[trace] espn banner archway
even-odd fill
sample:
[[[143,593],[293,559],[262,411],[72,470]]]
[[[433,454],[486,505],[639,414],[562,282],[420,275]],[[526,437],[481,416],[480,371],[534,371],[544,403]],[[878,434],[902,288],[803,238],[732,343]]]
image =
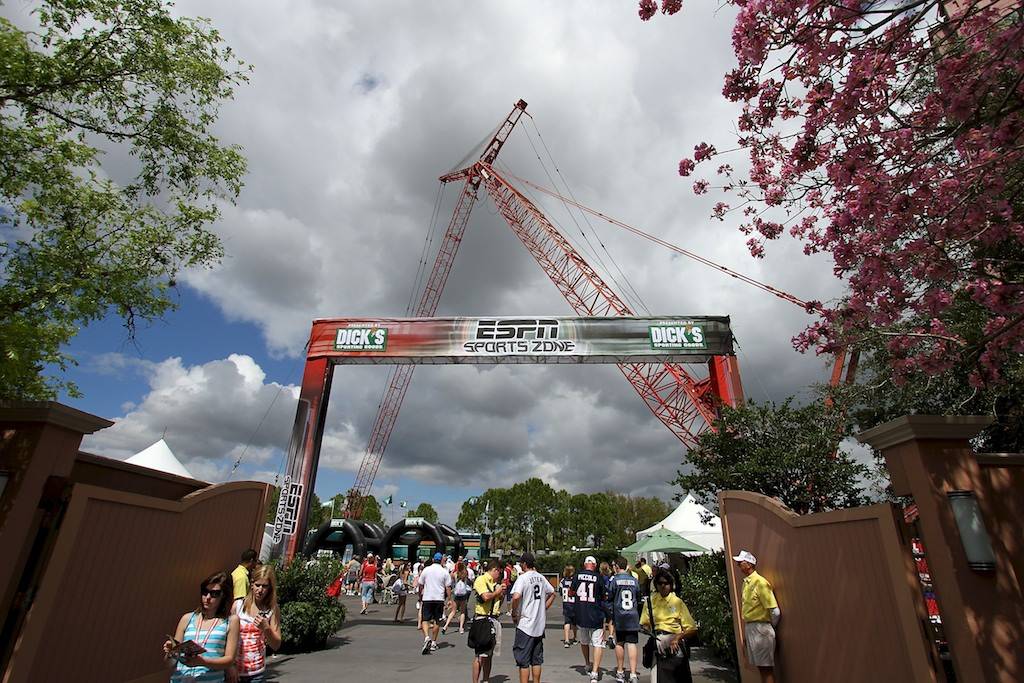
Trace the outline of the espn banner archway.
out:
[[[419,318],[353,318],[321,319],[313,322],[297,411],[287,454],[287,463],[273,531],[273,556],[291,558],[302,548],[312,491],[315,480],[334,366],[342,364],[403,364],[600,363],[611,364],[668,362],[713,365],[713,378],[720,385],[719,396],[736,398],[742,394],[734,361],[733,340],[728,316],[696,317],[611,317],[607,318],[545,317],[489,317]]]

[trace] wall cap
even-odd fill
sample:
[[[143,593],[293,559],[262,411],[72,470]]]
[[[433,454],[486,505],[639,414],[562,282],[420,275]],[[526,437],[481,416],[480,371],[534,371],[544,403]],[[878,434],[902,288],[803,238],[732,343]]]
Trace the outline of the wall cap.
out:
[[[868,444],[879,451],[911,440],[930,439],[955,440],[967,440],[974,437],[983,429],[993,422],[993,417],[972,415],[964,416],[906,415],[859,433],[854,436],[859,442]]]
[[[0,400],[0,424],[11,423],[41,422],[56,425],[80,434],[91,434],[102,429],[112,426],[114,422],[54,401],[32,401]]]
[[[976,458],[979,464],[983,466],[1012,467],[1024,467],[1024,453],[977,453]]]

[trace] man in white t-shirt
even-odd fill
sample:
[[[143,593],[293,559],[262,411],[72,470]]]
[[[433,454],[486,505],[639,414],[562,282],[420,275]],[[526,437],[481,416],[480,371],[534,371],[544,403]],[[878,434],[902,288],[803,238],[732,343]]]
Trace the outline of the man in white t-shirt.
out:
[[[421,614],[422,622],[422,628],[425,638],[421,654],[425,655],[438,649],[437,640],[444,616],[444,606],[451,597],[452,578],[442,561],[443,557],[440,552],[434,554],[433,563],[426,567],[420,572],[417,582],[421,591],[422,610]]]
[[[532,674],[533,681],[540,683],[543,660],[543,641],[546,624],[546,610],[551,607],[554,600],[554,590],[549,581],[535,570],[535,559],[531,553],[524,553],[520,559],[520,565],[524,571],[520,573],[512,588],[512,611],[516,629],[513,650],[514,657],[519,670],[520,683],[528,683]]]

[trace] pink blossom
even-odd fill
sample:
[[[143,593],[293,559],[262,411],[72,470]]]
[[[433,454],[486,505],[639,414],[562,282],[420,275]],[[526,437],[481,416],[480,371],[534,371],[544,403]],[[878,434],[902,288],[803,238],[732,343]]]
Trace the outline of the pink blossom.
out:
[[[1004,381],[1001,367],[1013,353],[1024,353],[1024,325],[1014,323],[1024,314],[1024,289],[1017,261],[992,255],[1019,253],[1024,246],[1024,180],[1024,112],[1019,105],[1024,96],[1024,21],[999,14],[1002,3],[968,3],[947,18],[933,12],[885,12],[888,6],[847,0],[836,3],[812,3],[801,0],[725,0],[737,9],[731,40],[738,65],[724,76],[723,97],[740,104],[737,145],[750,155],[747,177],[733,177],[732,167],[722,163],[716,172],[729,180],[719,191],[736,194],[745,205],[740,229],[754,258],[765,258],[765,242],[786,232],[781,224],[759,218],[766,205],[801,218],[787,228],[809,254],[827,252],[848,289],[844,298],[815,308],[820,319],[793,340],[796,349],[829,352],[880,328],[915,331],[915,336],[896,336],[891,346],[894,379],[944,372],[963,359],[952,310],[965,297],[978,307],[985,340],[970,380],[976,387]],[[713,144],[701,141],[679,166],[680,175],[689,177],[698,163],[718,154]],[[652,0],[641,3],[641,18],[650,19],[658,8]],[[728,204],[717,202],[711,216],[723,221]],[[679,12],[680,2],[661,2],[664,14]],[[711,189],[706,180],[697,180],[693,190],[701,195]],[[934,73],[933,82],[920,81],[921,73]],[[876,30],[865,33],[862,28],[877,21]],[[958,40],[965,49],[948,48]]]

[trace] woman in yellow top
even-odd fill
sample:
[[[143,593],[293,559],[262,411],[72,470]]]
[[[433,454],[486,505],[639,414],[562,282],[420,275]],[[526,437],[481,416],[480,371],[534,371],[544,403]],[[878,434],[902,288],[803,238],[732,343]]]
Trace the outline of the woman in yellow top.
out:
[[[675,580],[672,574],[665,570],[659,570],[654,574],[653,583],[655,590],[642,606],[641,625],[645,630],[651,630],[651,611],[654,619],[653,632],[657,638],[658,651],[652,677],[652,683],[692,683],[688,653],[684,641],[696,635],[697,627],[686,604],[675,593]]]

